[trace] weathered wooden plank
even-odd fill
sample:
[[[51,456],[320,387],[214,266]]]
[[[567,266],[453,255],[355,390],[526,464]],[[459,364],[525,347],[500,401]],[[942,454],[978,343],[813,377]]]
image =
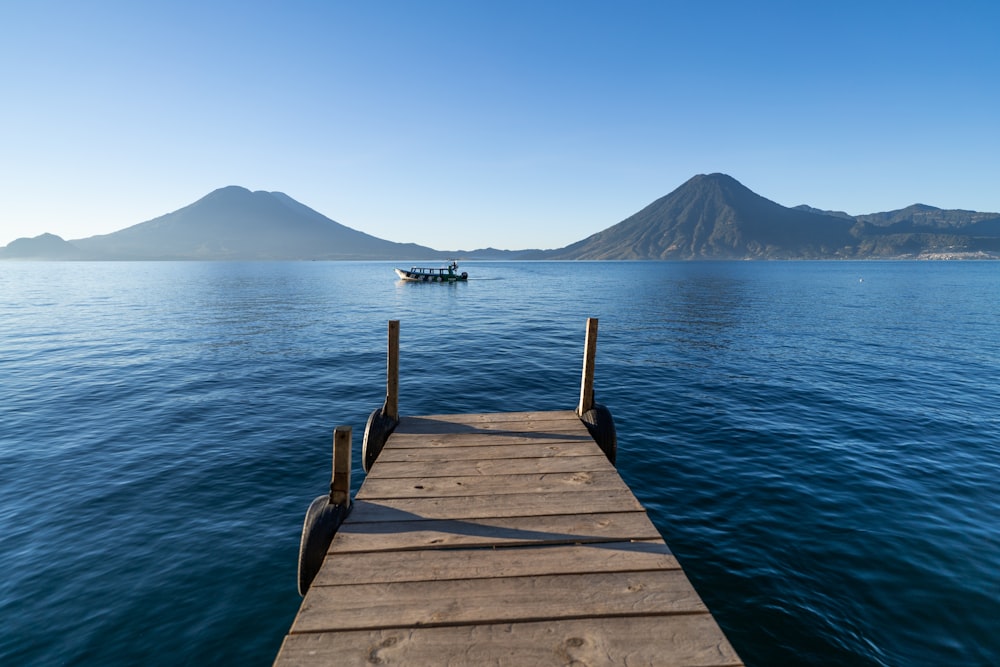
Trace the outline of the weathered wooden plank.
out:
[[[580,423],[578,415],[572,410],[560,410],[556,411],[537,411],[443,414],[437,414],[418,416],[408,416],[401,418],[401,425],[405,428],[413,424],[439,423],[452,424],[493,424],[515,422],[519,423],[530,422],[559,422]]]
[[[470,434],[481,432],[515,432],[534,433],[538,432],[565,433],[579,433],[579,428],[587,429],[571,411],[568,418],[556,413],[522,413],[524,417],[516,418],[509,415],[446,415],[422,417],[402,417],[395,431],[411,434],[437,434],[452,433]]]
[[[438,428],[425,427],[413,430],[398,427],[392,432],[405,439],[422,441],[426,440],[433,441],[437,439],[474,439],[481,438],[499,440],[510,438],[550,439],[556,441],[575,440],[584,436],[589,436],[589,432],[579,430],[583,423],[575,424],[565,422],[547,423],[551,429],[525,428],[519,424],[492,424],[490,428],[481,428],[473,425],[443,424]]]
[[[596,514],[609,512],[644,511],[643,507],[628,489],[583,491],[577,493],[510,494],[502,496],[502,503],[499,497],[486,495],[419,498],[385,498],[374,500],[355,500],[349,519],[352,523],[449,519],[478,519],[512,517],[539,517],[555,515]]]
[[[405,582],[310,588],[292,628],[292,633],[338,630],[504,622],[651,614],[703,612],[707,609],[681,570],[655,570],[640,572],[615,572],[462,580]]]
[[[516,546],[534,544],[561,544],[611,542],[626,540],[647,540],[660,539],[660,535],[644,512],[614,512],[598,514],[454,520],[414,520],[379,522],[344,521],[331,543],[329,558],[340,552],[467,547]]]
[[[542,432],[532,433],[525,431],[477,431],[473,433],[393,433],[397,447],[448,447],[482,445],[534,445],[543,442],[593,442],[594,440],[590,435],[571,431],[561,432]]]
[[[391,628],[380,630],[288,635],[275,662],[276,667],[311,664],[437,665],[443,667],[490,665],[504,667],[586,665],[656,665],[662,667],[738,667],[743,664],[710,615],[703,614],[606,618],[596,622],[590,619],[416,628]]]
[[[412,581],[440,581],[450,579],[467,579],[631,571],[679,569],[678,562],[662,539],[644,542],[620,542],[542,546],[496,549],[457,549],[348,553],[338,553],[327,560],[314,579],[312,586],[325,586]]]
[[[400,433],[394,432],[389,442],[395,447],[406,448],[470,447],[496,445],[527,445],[536,446],[548,444],[573,443],[574,442],[596,444],[589,433],[563,432],[540,432],[536,433],[505,431],[478,431],[473,433],[436,433],[432,434]]]
[[[452,477],[467,476],[540,474],[609,471],[615,470],[603,454],[595,447],[596,454],[571,458],[563,457],[503,458],[481,458],[477,460],[449,460],[393,462],[380,459],[368,474],[367,479],[393,479],[432,477]]]
[[[582,471],[565,473],[538,474],[442,477],[427,477],[403,479],[383,479],[376,477],[367,478],[356,495],[356,499],[457,496],[492,495],[511,493],[536,493],[573,492],[581,490],[619,490],[629,488],[615,471]]]
[[[570,441],[560,442],[529,440],[525,439],[522,443],[488,442],[474,442],[469,445],[464,443],[452,445],[441,443],[437,446],[410,447],[388,446],[383,449],[378,459],[379,466],[392,462],[423,461],[454,461],[459,460],[536,458],[559,457],[590,456],[596,451],[600,451],[589,436],[585,441]],[[378,467],[372,467],[373,473]]]

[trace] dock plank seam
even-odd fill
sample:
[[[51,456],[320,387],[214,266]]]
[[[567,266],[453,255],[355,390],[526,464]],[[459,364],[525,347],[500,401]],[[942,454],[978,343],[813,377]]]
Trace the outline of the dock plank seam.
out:
[[[683,571],[681,565],[669,567],[624,567],[612,570],[601,570],[601,574],[637,574],[667,571],[671,572]],[[526,575],[510,574],[512,575],[486,575],[478,577],[471,576],[459,577],[451,577],[443,576],[432,580],[439,582],[449,582],[472,581],[483,579],[495,580],[522,577]],[[365,585],[352,582],[318,581],[313,584],[316,589],[325,588],[332,588]],[[572,575],[582,575],[593,574],[589,570],[567,568],[561,574]],[[396,579],[390,583],[417,583],[427,581],[427,579]],[[529,575],[538,578],[552,575]]]
[[[516,620],[500,618],[469,621],[405,623],[380,625],[376,628],[356,628],[300,630],[291,629],[287,635],[309,635],[372,631],[373,630],[402,630],[499,625],[516,625],[543,622],[558,623],[562,621],[571,621],[632,618],[639,619],[660,618],[712,616],[709,610],[681,610],[676,612],[602,613],[553,616],[543,615],[535,617],[520,617]]]
[[[340,550],[328,552],[327,557],[335,557],[340,554],[389,553],[396,553],[418,551],[437,551],[452,550],[469,548],[465,546],[429,545],[431,546],[404,546],[393,548],[379,548]],[[527,541],[508,545],[487,546],[477,547],[481,549],[501,549],[531,546],[538,546],[599,545],[612,544],[621,542],[621,538],[614,538],[610,537],[605,539],[552,541],[543,543]]]

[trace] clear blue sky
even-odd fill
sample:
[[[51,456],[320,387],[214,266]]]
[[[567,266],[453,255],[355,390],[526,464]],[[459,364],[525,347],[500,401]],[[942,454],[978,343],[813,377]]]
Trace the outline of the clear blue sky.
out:
[[[1000,2],[982,1],[711,2],[546,0],[191,2],[184,0],[66,2],[9,0],[0,12],[0,244],[49,231],[69,239],[114,231],[180,208],[224,185],[281,191],[347,226],[392,240],[446,249],[560,247],[611,226],[699,173],[725,172],[774,202],[867,213],[920,204],[1000,212]]]

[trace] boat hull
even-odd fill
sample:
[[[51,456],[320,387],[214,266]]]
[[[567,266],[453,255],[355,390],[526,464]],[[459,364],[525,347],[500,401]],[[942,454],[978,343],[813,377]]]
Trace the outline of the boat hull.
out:
[[[466,272],[460,274],[452,273],[438,274],[410,271],[396,268],[394,271],[401,280],[408,282],[431,282],[444,283],[463,282],[468,280]]]

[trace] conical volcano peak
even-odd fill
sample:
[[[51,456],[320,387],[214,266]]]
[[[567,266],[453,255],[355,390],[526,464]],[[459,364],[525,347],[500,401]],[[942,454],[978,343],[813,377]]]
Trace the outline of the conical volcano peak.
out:
[[[721,184],[734,184],[742,186],[742,184],[730,175],[718,172],[707,174],[698,174],[689,179],[688,183],[701,182],[705,182]]]
[[[744,196],[748,194],[758,196],[751,190],[734,178],[724,173],[713,173],[711,174],[700,174],[693,177],[676,189],[672,194],[679,194],[687,191],[710,192],[733,195]]]
[[[557,252],[556,259],[730,259],[827,257],[848,255],[853,240],[850,235],[851,221],[789,209],[758,195],[732,177],[722,173],[696,175],[677,188],[616,225]]]

